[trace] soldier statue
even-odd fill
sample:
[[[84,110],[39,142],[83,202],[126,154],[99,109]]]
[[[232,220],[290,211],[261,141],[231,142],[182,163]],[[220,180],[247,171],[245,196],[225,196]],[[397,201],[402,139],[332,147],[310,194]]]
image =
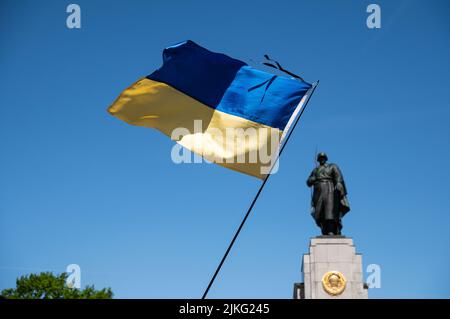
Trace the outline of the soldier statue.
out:
[[[341,172],[337,164],[327,163],[328,157],[324,152],[317,155],[317,161],[319,165],[314,168],[307,180],[308,187],[313,187],[313,192],[311,204],[312,206],[312,215],[315,220],[317,225],[321,228],[322,235],[341,235],[342,223],[342,217],[350,210],[345,183]]]

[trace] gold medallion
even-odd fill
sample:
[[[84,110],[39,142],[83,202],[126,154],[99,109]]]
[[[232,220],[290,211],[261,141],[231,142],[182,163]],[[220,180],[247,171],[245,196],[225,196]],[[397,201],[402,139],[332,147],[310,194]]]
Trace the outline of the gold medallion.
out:
[[[330,295],[335,296],[339,295],[345,290],[346,284],[346,280],[344,276],[341,272],[335,271],[330,271],[326,273],[325,273],[322,278],[322,284],[325,291]]]

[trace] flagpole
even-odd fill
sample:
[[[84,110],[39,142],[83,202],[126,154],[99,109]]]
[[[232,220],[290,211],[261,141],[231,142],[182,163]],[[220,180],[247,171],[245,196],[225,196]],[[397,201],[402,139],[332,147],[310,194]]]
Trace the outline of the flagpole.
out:
[[[305,100],[304,104],[294,122],[291,129],[289,130],[276,159],[262,183],[246,213],[232,240],[229,245],[216,270],[209,283],[201,299],[205,299],[221,268],[225,261],[239,234],[252,210],[258,198],[270,176],[273,168],[276,164],[280,157],[285,147],[306,107],[319,82],[318,80],[312,84],[311,88],[307,91]]]

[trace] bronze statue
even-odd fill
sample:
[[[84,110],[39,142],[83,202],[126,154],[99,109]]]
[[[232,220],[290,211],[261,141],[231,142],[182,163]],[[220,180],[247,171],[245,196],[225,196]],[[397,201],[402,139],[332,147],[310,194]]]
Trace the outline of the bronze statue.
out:
[[[328,158],[324,152],[317,155],[317,161],[319,164],[311,173],[307,181],[308,188],[314,186],[311,204],[312,206],[312,215],[315,220],[317,225],[321,228],[322,235],[341,235],[342,223],[341,219],[350,210],[345,183],[341,172],[337,164],[327,163]]]

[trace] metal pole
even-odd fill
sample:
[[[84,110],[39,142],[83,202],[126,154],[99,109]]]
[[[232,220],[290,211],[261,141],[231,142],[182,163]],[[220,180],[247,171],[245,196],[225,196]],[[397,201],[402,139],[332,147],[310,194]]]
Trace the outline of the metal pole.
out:
[[[269,170],[269,172],[264,179],[249,208],[248,209],[242,221],[229,245],[217,268],[208,285],[201,299],[205,299],[212,285],[227,257],[239,234],[252,210],[258,198],[270,176],[273,168],[283,152],[284,148],[287,143],[301,116],[306,108],[308,102],[319,82],[320,81],[316,81],[311,87],[306,94],[307,96],[303,106],[300,112],[281,147],[280,151],[276,160]]]

